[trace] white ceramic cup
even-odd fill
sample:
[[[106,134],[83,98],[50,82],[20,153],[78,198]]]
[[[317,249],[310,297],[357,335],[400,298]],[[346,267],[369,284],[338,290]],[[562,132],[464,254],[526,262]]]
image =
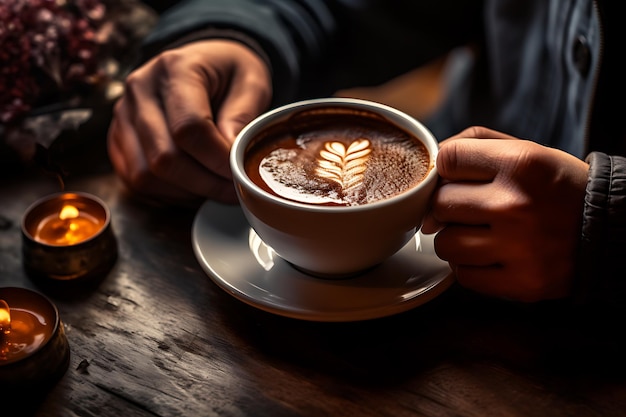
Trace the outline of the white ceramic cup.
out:
[[[337,98],[325,98],[292,103],[270,111],[250,122],[238,135],[231,149],[230,163],[239,200],[245,217],[258,236],[282,258],[301,270],[320,277],[335,278],[352,276],[375,266],[394,254],[411,240],[420,227],[429,205],[438,177],[435,164],[438,148],[438,142],[431,132],[421,123],[403,112],[382,104],[357,99]],[[389,122],[412,134],[422,141],[429,153],[429,171],[421,182],[404,192],[383,200],[356,206],[323,206],[292,201],[269,193],[253,182],[246,173],[244,164],[248,147],[261,132],[276,123],[284,123],[285,119],[296,112],[325,108],[330,106],[369,111],[381,116]]]

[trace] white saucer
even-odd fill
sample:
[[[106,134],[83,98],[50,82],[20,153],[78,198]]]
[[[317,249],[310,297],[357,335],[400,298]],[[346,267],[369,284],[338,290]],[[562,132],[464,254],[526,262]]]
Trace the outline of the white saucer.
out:
[[[203,269],[216,284],[239,300],[258,308],[279,315],[306,320],[332,322],[374,319],[399,313],[423,304],[438,296],[452,284],[453,276],[447,262],[441,260],[434,254],[433,235],[419,234],[395,255],[375,268],[356,277],[335,280],[316,278],[299,271],[277,256],[272,249],[265,245],[249,226],[240,208],[208,201],[198,211],[192,227],[192,243],[194,252]]]

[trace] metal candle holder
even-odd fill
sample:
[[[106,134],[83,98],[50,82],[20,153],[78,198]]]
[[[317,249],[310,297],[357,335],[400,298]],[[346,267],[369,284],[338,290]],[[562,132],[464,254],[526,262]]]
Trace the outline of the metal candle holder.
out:
[[[35,202],[27,209],[22,221],[22,247],[24,268],[29,275],[39,278],[50,278],[56,280],[72,280],[88,278],[105,274],[113,265],[117,257],[117,243],[112,230],[110,210],[102,200],[90,194],[79,192],[65,192],[49,195]],[[94,233],[75,243],[56,243],[52,241],[43,241],[38,237],[39,229],[43,221],[55,213],[59,213],[67,204],[97,220],[97,227],[94,226]]]
[[[15,317],[13,325],[14,329],[5,334],[0,335],[0,389],[7,390],[11,392],[24,389],[32,390],[45,389],[60,378],[69,367],[70,349],[57,308],[48,298],[37,292],[25,288],[9,287],[1,287],[0,292],[0,298],[6,302]],[[19,337],[19,343],[15,346],[11,346],[12,336]],[[32,345],[23,341],[32,341]],[[26,317],[25,321],[19,317]]]

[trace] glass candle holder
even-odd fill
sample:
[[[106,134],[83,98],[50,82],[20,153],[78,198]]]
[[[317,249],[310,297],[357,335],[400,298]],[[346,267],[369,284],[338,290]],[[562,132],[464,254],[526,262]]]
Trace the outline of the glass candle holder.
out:
[[[66,192],[49,195],[35,202],[27,209],[22,222],[22,243],[24,267],[27,273],[38,278],[51,278],[57,280],[72,280],[103,275],[111,268],[117,257],[117,243],[112,230],[110,210],[102,200],[90,194],[78,192]]]

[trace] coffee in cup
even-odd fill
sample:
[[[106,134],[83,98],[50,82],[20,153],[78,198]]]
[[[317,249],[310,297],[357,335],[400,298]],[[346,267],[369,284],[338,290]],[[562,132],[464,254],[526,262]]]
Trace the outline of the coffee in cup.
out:
[[[254,141],[249,145],[245,155],[245,173],[256,185],[275,196],[306,204],[336,206],[351,206],[373,203],[401,193],[421,182],[431,169],[429,153],[422,141],[413,134],[391,123],[376,113],[366,110],[341,107],[329,107],[321,109],[305,110],[294,113],[282,123],[275,124],[258,133]]]
[[[297,102],[278,108],[258,117],[242,130],[233,144],[230,161],[239,200],[246,218],[258,236],[280,256],[300,270],[322,277],[345,277],[360,273],[382,262],[403,247],[415,234],[421,225],[437,180],[435,161],[439,145],[431,132],[417,120],[394,108],[370,101],[341,98],[330,98]]]

